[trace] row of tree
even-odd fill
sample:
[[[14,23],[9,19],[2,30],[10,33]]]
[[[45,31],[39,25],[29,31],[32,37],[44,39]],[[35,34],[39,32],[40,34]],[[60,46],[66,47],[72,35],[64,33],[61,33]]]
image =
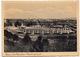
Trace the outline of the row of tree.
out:
[[[4,35],[7,39],[6,42],[8,42],[9,47],[10,46],[15,46],[15,40],[16,42],[19,41],[18,45],[20,43],[25,46],[29,45],[30,46],[29,49],[30,52],[41,52],[46,51],[44,52],[50,51],[50,49],[51,47],[52,49],[51,50],[53,51],[76,51],[77,49],[77,47],[76,36],[69,36],[69,38],[64,37],[66,36],[60,36],[62,37],[58,36],[54,39],[58,39],[57,40],[51,39],[54,41],[53,44],[50,44],[48,40],[48,38],[44,38],[41,36],[37,36],[39,37],[35,40],[37,41],[32,41],[29,35],[27,34],[25,34],[24,38],[23,36],[23,40],[22,38],[20,42],[20,39],[17,34],[14,34],[6,30],[4,30]],[[12,38],[12,42],[11,40]],[[21,47],[22,47],[22,46],[21,45]],[[26,49],[26,48],[25,47],[25,49]],[[59,48],[60,48],[60,49],[59,50]]]
[[[20,40],[22,41],[18,40],[21,39],[17,36],[19,35],[13,34],[12,33],[7,31],[8,30],[4,30],[4,36],[8,38],[7,39],[6,41],[8,42],[8,46],[10,43],[10,45],[15,46],[15,43],[13,42],[17,41],[15,42],[20,41],[18,42],[24,44],[22,45],[26,45],[30,44],[30,46],[29,51],[34,52],[39,52],[46,51],[47,52],[48,51],[49,43],[48,39],[43,39],[42,36],[38,36],[38,37],[35,42],[33,42],[28,34],[24,34],[26,35],[23,37],[24,38]],[[11,39],[12,39],[12,41],[8,40]],[[46,50],[45,48],[46,46]]]

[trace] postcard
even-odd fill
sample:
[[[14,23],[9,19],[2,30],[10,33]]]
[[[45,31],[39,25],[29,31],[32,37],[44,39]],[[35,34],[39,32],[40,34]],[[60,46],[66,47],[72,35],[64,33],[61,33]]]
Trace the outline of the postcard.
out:
[[[2,52],[3,56],[60,56],[62,55],[67,56],[68,55],[72,56],[76,55],[77,57],[79,54],[79,36],[78,38],[79,33],[78,24],[79,17],[78,10],[79,12],[78,7],[79,9],[78,4],[78,0],[74,1],[3,1],[2,4]]]

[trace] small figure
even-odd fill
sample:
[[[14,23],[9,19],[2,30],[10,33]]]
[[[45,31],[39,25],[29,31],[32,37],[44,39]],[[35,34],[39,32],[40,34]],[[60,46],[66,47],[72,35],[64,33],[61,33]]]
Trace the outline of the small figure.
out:
[[[30,51],[31,51],[34,52],[32,51],[37,52],[42,52],[43,50],[43,45],[41,41],[42,41],[42,36],[38,36],[38,39],[34,42],[33,47],[32,45]]]
[[[43,42],[43,50],[44,52],[48,52],[49,48],[49,43],[48,39],[43,39],[42,44]]]

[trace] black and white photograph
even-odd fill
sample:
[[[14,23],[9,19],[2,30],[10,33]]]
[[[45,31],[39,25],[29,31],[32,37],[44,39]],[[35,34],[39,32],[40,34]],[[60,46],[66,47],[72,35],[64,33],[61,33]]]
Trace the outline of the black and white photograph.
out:
[[[3,19],[5,20],[4,25],[4,35],[5,39],[4,37],[5,50],[3,51],[8,52],[54,52],[69,51],[77,51],[77,36],[76,32],[77,34],[76,25],[76,21],[75,19],[71,20],[73,19],[63,19],[65,20],[61,19],[60,20],[58,19],[22,19],[24,20],[20,19]]]
[[[78,6],[78,2],[76,1],[55,1],[51,2],[50,0],[49,2],[45,1],[47,2],[3,2],[3,13],[4,13],[3,15],[4,19],[3,17],[4,23],[3,21],[4,27],[3,32],[4,32],[3,36],[4,35],[3,41],[4,46],[3,48],[5,53],[8,52],[77,52],[78,49],[77,48],[78,43],[77,39],[78,41],[77,32],[78,32],[77,27],[78,22],[77,24],[78,17],[77,19],[78,14],[77,16]]]

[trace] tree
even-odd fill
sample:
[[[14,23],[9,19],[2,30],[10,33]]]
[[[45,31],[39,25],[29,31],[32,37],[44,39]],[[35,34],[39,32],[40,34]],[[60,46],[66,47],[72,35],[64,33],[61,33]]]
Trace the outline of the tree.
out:
[[[12,22],[11,24],[10,20],[7,20],[8,25],[11,26],[12,26]]]
[[[26,26],[32,26],[32,24],[33,26],[32,21],[30,21],[26,23]]]
[[[31,42],[31,39],[27,33],[22,40],[24,43],[25,44]]]
[[[18,41],[19,39],[18,35],[14,34],[13,36],[13,40]]]
[[[8,30],[4,30],[4,37],[5,35],[8,39],[12,37],[14,35],[12,33],[7,31]]]
[[[8,32],[8,37],[11,38],[12,38],[13,34],[10,32]]]
[[[8,31],[6,30],[4,30],[4,36],[8,37],[7,36]]]
[[[15,23],[15,27],[20,26],[21,26],[21,22],[17,21]]]

